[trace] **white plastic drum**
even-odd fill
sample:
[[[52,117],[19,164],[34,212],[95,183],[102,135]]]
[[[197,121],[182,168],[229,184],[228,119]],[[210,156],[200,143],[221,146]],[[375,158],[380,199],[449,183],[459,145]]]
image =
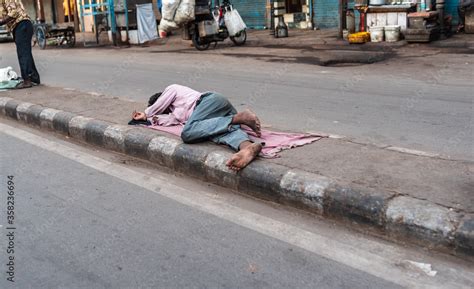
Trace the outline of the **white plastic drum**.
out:
[[[386,0],[370,0],[369,3],[371,5],[385,5]]]
[[[380,42],[384,41],[384,27],[372,26],[374,27],[370,27],[370,32],[371,42]]]
[[[394,42],[399,41],[400,37],[400,26],[396,25],[392,25],[390,26],[385,26],[385,40],[388,42]]]

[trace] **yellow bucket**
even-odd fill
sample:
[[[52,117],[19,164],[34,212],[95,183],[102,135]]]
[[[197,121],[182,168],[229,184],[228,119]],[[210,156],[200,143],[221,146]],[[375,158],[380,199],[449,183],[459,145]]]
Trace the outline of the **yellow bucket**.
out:
[[[354,33],[349,35],[348,38],[349,43],[365,43],[370,41],[370,33],[368,32],[357,32],[359,33]]]

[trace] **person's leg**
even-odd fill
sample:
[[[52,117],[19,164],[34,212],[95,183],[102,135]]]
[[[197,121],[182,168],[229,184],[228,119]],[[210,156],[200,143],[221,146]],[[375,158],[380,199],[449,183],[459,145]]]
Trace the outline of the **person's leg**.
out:
[[[233,116],[237,113],[235,109],[226,98],[218,94],[212,93],[202,98],[184,127],[181,136],[185,143],[195,143],[205,141],[216,135],[221,135],[229,132],[229,126],[231,125]]]
[[[185,143],[195,143],[205,141],[215,136],[223,135],[235,130],[235,126],[230,126],[244,124],[250,127],[255,131],[257,135],[260,135],[260,122],[254,113],[248,110],[238,113],[226,98],[218,94],[212,93],[212,94],[205,96],[200,103],[196,106],[195,110],[186,124],[183,130],[181,137]]]
[[[214,142],[214,143],[227,145],[236,151],[240,151],[240,144],[246,141],[250,141],[249,138],[248,134],[241,129],[239,125],[230,125],[227,132],[213,137],[212,136],[210,140]]]
[[[257,157],[262,148],[262,144],[251,142],[247,133],[242,130],[239,125],[233,125],[228,133],[216,136],[210,139],[215,143],[228,145],[230,147],[234,150],[238,152],[233,155],[226,163],[229,168],[235,171],[239,171],[248,165],[252,161]]]
[[[27,61],[25,52],[24,41],[26,28],[24,24],[25,23],[19,23],[15,29],[14,32],[14,40],[16,45],[17,55],[19,63],[21,75],[24,81],[25,81],[29,80],[28,73],[27,65]]]
[[[32,82],[39,84],[40,80],[39,75],[36,69],[32,54],[31,41],[33,33],[33,27],[31,21],[22,21],[15,29],[15,42],[17,49],[17,54],[19,62],[22,77],[24,81],[21,87],[30,87]]]
[[[237,152],[228,160],[226,164],[231,170],[238,171],[245,167],[257,157],[260,152],[262,148],[262,144],[258,143],[253,143],[249,138],[248,134],[241,129],[239,125],[232,125],[228,133],[227,133],[210,138],[212,139],[210,140],[218,144],[223,144],[227,145]]]
[[[248,111],[237,113],[229,101],[222,96],[216,94],[212,94],[203,98],[184,127],[181,137],[185,143],[194,143],[202,141],[210,140],[216,143],[227,145],[238,152],[231,157],[227,163],[228,167],[235,171],[241,170],[257,157],[263,146],[258,143],[253,143],[249,140],[249,136],[240,128],[240,124],[245,124],[254,127],[258,134],[261,126],[258,119],[252,112]]]
[[[32,53],[32,48],[31,43],[34,31],[33,25],[31,21],[26,21],[26,27],[25,44],[24,42],[25,49],[25,53],[27,60],[27,68],[29,77],[32,82],[36,84],[40,84],[40,77],[36,67]]]
[[[258,143],[253,143],[249,141],[245,141],[240,144],[238,152],[233,155],[226,163],[226,164],[230,169],[235,171],[239,171],[244,168],[254,160],[258,155],[262,149],[262,144]]]

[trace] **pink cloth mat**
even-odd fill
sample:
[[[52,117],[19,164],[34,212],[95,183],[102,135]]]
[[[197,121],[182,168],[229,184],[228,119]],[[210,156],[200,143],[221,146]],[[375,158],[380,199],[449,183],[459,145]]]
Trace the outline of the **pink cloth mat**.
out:
[[[254,132],[245,126],[241,127],[249,136],[252,141],[256,142],[260,142],[263,144],[263,148],[259,156],[265,158],[277,158],[279,157],[278,153],[284,150],[306,145],[328,136],[318,134],[298,133],[294,133],[278,132],[266,130],[262,130],[262,134],[259,139]],[[180,137],[183,129],[183,125],[167,126],[152,125],[147,127],[149,128],[169,133]]]

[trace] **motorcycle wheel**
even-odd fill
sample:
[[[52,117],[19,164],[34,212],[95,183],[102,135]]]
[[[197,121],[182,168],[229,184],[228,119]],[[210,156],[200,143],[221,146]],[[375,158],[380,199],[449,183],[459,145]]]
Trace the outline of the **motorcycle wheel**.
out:
[[[245,44],[247,37],[246,31],[244,29],[243,31],[239,33],[234,36],[231,36],[230,38],[236,46],[240,46]]]
[[[192,41],[195,48],[200,51],[203,51],[208,49],[210,45],[210,42],[201,43],[200,38],[198,33],[194,33],[192,37]]]

